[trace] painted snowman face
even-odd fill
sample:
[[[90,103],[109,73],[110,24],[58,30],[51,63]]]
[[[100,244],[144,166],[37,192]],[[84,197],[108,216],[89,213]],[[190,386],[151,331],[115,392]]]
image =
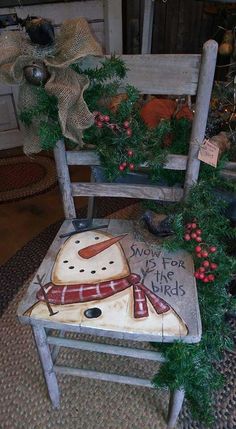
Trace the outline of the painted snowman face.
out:
[[[124,253],[119,241],[123,239],[125,235],[115,237],[100,231],[87,231],[72,236],[65,242],[58,253],[52,273],[52,283],[45,290],[48,296],[52,308],[54,312],[53,320],[64,323],[77,324],[83,327],[112,331],[147,334],[156,338],[157,334],[161,338],[169,336],[179,338],[188,334],[188,329],[185,323],[172,307],[167,303],[167,311],[160,313],[160,299],[155,293],[150,299],[150,289],[144,283],[132,284],[132,275],[128,282],[128,287],[122,288],[123,282],[114,282],[130,275],[130,270]],[[47,306],[42,296],[37,296],[38,302],[34,303],[26,312],[27,316],[47,320],[52,320]],[[147,313],[142,317],[135,317],[135,309],[141,309],[145,301],[147,306]],[[99,283],[109,282],[104,289],[110,293],[101,297]],[[73,292],[73,298],[66,304],[65,299],[67,292]],[[85,301],[83,291],[92,291],[87,296]],[[161,300],[163,306],[163,297]]]
[[[88,259],[83,258],[79,255],[79,251],[89,246],[104,242],[113,237],[106,233],[98,231],[87,231],[82,233],[76,234],[71,237],[64,243],[57,256],[52,273],[52,282],[56,285],[97,283],[112,280],[123,278],[130,274],[130,270],[121,246],[118,242],[114,244],[100,253]]]

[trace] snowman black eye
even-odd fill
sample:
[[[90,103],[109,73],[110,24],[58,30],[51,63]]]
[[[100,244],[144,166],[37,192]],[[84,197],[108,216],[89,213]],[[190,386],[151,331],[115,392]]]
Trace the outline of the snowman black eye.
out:
[[[69,269],[74,269],[74,266],[70,266]]]
[[[64,260],[63,263],[68,263],[68,260]]]
[[[78,240],[76,240],[75,243],[78,244],[81,242]]]
[[[90,318],[95,318],[99,317],[102,313],[101,309],[95,307],[93,308],[88,308],[84,313],[85,317]]]
[[[109,261],[109,264],[113,264],[115,262],[113,261]]]
[[[99,240],[101,238],[99,237],[95,237],[95,240]]]

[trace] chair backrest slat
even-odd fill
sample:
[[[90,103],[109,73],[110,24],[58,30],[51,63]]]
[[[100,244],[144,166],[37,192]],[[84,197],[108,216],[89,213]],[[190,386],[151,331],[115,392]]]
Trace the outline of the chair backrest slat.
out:
[[[86,196],[90,197],[97,196],[137,198],[167,201],[178,201],[187,195],[190,188],[198,179],[200,162],[198,158],[198,152],[204,138],[210,100],[214,76],[218,45],[215,41],[211,40],[204,44],[202,55],[122,55],[128,69],[126,82],[136,87],[141,93],[148,94],[173,95],[197,95],[188,156],[176,155],[169,155],[164,168],[176,170],[186,170],[184,188],[125,184],[119,183],[71,183],[68,165],[88,165],[93,166],[100,165],[99,157],[95,152],[85,151],[65,151],[64,142],[58,142],[55,151],[55,158],[57,166],[58,177],[63,197],[64,210],[66,218],[71,218],[76,216],[73,197],[78,196]],[[82,68],[99,66],[101,57],[88,57],[82,61]],[[149,167],[146,163],[143,167]]]
[[[141,186],[137,184],[132,185],[126,184],[122,187],[121,183],[81,183],[75,182],[71,184],[71,188],[73,197],[78,196],[95,196],[114,197],[135,198],[155,200],[170,201],[176,202],[181,200],[183,196],[183,189],[178,187],[169,187],[150,185],[149,186],[145,185]]]
[[[83,150],[81,151],[66,151],[67,165],[78,165],[93,166],[97,166],[102,165],[98,154],[94,151],[88,151]],[[187,155],[178,155],[168,154],[166,162],[164,168],[168,169],[179,170],[186,170],[187,164]],[[148,167],[148,163],[139,165],[141,167]]]
[[[199,68],[201,59],[201,55],[137,55],[123,56],[128,68],[127,76],[125,81],[136,87],[141,93],[148,94],[179,95],[195,95],[197,91],[197,87],[199,74]]]
[[[144,55],[121,55],[120,58],[123,59],[128,69],[126,78],[124,79],[124,83],[128,83],[136,87],[143,94],[181,95],[196,95],[198,82],[201,59],[201,55],[195,54],[162,54],[146,54]],[[83,60],[82,68],[93,67],[99,67],[102,58],[96,57],[89,57]]]

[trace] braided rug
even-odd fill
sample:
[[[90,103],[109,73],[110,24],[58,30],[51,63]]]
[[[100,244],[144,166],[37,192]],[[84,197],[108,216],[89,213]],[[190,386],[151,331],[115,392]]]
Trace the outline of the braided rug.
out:
[[[14,157],[8,157],[0,159],[1,180],[0,185],[0,203],[3,203],[22,199],[45,192],[57,185],[57,179],[54,160],[49,157],[43,156],[38,156],[36,160],[25,156],[16,156]]]

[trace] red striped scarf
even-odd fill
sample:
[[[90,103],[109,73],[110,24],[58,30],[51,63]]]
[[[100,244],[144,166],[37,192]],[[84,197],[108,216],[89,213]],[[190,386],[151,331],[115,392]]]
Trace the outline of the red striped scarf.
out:
[[[130,287],[133,287],[134,305],[134,317],[137,318],[147,317],[149,315],[147,303],[147,297],[157,313],[160,314],[167,312],[170,308],[166,301],[156,295],[140,282],[141,279],[139,275],[131,274],[129,276],[122,279],[98,283],[96,284],[78,284],[59,286],[49,283],[44,286],[48,302],[52,304],[61,305],[67,304],[87,302],[95,300],[100,300],[109,297]],[[37,298],[41,301],[46,301],[42,290],[37,291]]]

